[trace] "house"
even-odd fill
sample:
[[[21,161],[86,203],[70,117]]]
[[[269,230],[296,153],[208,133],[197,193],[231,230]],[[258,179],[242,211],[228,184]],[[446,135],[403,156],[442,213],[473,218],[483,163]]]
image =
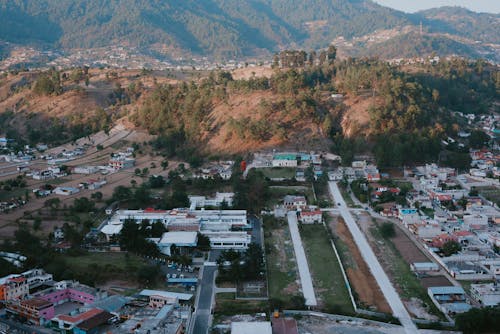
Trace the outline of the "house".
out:
[[[135,164],[135,160],[134,158],[130,158],[120,155],[119,156],[115,156],[111,158],[109,162],[109,166],[115,170],[118,170],[130,168],[134,166]]]
[[[216,207],[220,207],[224,202],[228,206],[233,206],[234,192],[228,192],[224,193],[216,192],[215,196],[211,198],[207,198],[206,196],[199,196],[191,195],[189,196],[190,206],[191,209],[202,208],[207,206]]]
[[[328,177],[329,181],[339,181],[343,179],[343,171],[339,169],[338,169],[334,171],[329,171],[328,173]]]
[[[300,211],[299,216],[299,221],[304,224],[308,224],[321,223],[322,221],[322,212],[318,209],[314,210],[308,211]]]
[[[164,301],[165,300],[173,301],[177,300],[180,301],[185,302],[189,301],[192,297],[193,296],[192,294],[184,293],[173,292],[160,290],[154,290],[144,289],[146,290],[142,290],[139,294],[141,296],[149,297],[150,298],[155,296],[158,297],[162,297]]]
[[[470,289],[470,293],[471,297],[479,303],[484,306],[495,306],[500,304],[500,290],[497,283],[475,284],[471,284]]]
[[[277,154],[273,156],[272,165],[274,167],[297,167],[298,165],[297,160],[297,156],[294,154]]]
[[[306,198],[303,196],[286,195],[284,199],[284,206],[289,209],[292,210],[299,209],[306,206],[307,204]]]
[[[443,233],[442,232],[441,225],[436,223],[418,223],[414,224],[408,225],[408,229],[420,238],[426,240],[431,240],[436,237]]]
[[[56,187],[53,192],[58,195],[61,195],[66,196],[75,194],[79,192],[80,191],[78,188],[70,187]]]
[[[22,299],[26,297],[29,293],[29,285],[27,279],[19,275],[10,275],[0,279],[0,300],[7,301]]]
[[[462,287],[450,286],[440,286],[436,287],[428,287],[428,294],[433,302],[444,314],[449,315],[454,315],[458,313],[466,312],[471,309],[471,305],[467,303],[465,292]]]
[[[444,233],[433,238],[431,244],[433,247],[440,248],[446,243],[452,241],[458,242],[458,240],[456,236],[451,235]]]
[[[73,168],[73,173],[76,174],[94,174],[98,172],[99,171],[99,167],[95,166],[78,166]]]
[[[486,215],[482,214],[468,214],[463,216],[463,219],[465,226],[471,230],[484,230],[488,228],[488,218]]]
[[[413,272],[418,273],[438,272],[440,270],[439,266],[435,263],[431,262],[415,262],[410,264],[410,268]]]

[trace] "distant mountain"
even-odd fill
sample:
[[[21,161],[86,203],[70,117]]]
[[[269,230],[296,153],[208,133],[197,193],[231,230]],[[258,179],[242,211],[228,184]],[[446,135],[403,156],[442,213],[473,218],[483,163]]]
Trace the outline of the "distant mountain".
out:
[[[421,18],[424,25],[432,32],[436,32],[447,33],[464,37],[477,41],[500,44],[500,14],[478,13],[459,7],[442,7],[419,12],[416,14],[414,20]]]
[[[434,53],[438,55],[455,55],[470,58],[480,58],[479,53],[470,46],[466,44],[456,41],[445,36],[425,34],[420,35],[418,32],[413,31],[408,33],[397,36],[384,42],[375,44],[369,47],[361,53],[361,55],[376,56],[384,59],[407,58],[429,56]]]
[[[249,56],[272,52],[285,48],[303,48],[308,49],[325,47],[340,35],[348,39],[369,34],[376,30],[393,28],[422,23],[433,32],[448,33],[496,44],[500,38],[498,31],[499,15],[477,14],[463,9],[447,8],[432,10],[410,15],[381,6],[370,0],[128,0],[0,0],[0,40],[21,44],[35,44],[67,49],[100,47],[119,44],[142,47],[159,46],[163,49],[186,51],[195,54],[223,57]]]

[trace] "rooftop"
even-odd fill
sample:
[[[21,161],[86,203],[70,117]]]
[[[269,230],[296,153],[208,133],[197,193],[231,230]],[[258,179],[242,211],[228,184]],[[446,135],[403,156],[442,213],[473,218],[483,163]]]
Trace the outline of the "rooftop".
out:
[[[253,334],[257,333],[262,334],[272,334],[271,322],[231,322],[231,334]]]
[[[70,323],[77,324],[90,319],[101,313],[106,312],[102,310],[94,308],[82,313],[75,316],[63,315],[59,315],[55,318],[57,318],[65,322]]]
[[[462,287],[448,286],[439,286],[437,287],[429,287],[428,290],[430,292],[434,295],[445,294],[465,294],[465,292],[463,288]]]
[[[167,298],[176,298],[180,300],[185,301],[189,300],[192,298],[192,294],[179,293],[166,291],[156,290],[150,290],[147,289],[143,290],[139,293],[140,295],[149,297],[152,296],[161,296]]]
[[[173,232],[168,232],[164,233],[160,241],[161,244],[177,244],[175,245],[184,244],[192,244],[196,245],[197,241],[197,232],[175,231]]]

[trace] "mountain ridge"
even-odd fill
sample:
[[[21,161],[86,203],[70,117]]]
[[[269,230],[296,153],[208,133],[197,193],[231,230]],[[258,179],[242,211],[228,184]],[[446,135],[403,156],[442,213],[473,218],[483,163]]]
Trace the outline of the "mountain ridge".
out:
[[[418,26],[421,22],[430,33],[450,34],[487,43],[500,44],[500,14],[477,13],[460,8],[446,7],[408,14],[379,5],[370,0],[209,0],[201,2],[196,0],[174,1],[146,0],[0,0],[0,40],[21,44],[35,44],[64,49],[95,48],[115,44],[148,47],[154,44],[163,44],[168,49],[177,49],[193,54],[214,56],[221,58],[249,56],[267,54],[288,48],[316,49],[326,47],[336,38],[341,36],[348,39],[369,34],[374,31],[412,25]]]

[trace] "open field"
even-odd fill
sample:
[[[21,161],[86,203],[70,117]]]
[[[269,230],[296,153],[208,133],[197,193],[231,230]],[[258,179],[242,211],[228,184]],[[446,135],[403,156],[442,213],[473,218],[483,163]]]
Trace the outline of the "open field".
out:
[[[390,308],[363,258],[352,237],[345,223],[342,218],[335,217],[330,219],[329,227],[336,238],[335,242],[339,252],[350,283],[354,291],[357,304],[363,308],[367,308],[386,313],[392,313]]]
[[[298,277],[296,263],[288,225],[283,221],[274,222],[274,223],[265,222],[264,226],[265,244],[268,280],[269,288],[269,298],[282,300],[286,304],[290,303],[290,299],[294,294],[298,294],[299,285],[297,283]]]
[[[398,246],[406,245],[406,248],[400,248],[404,251],[408,252],[403,256],[392,239],[385,239],[381,234],[378,225],[368,223],[365,231],[372,247],[379,260],[395,285],[409,312],[416,317],[431,320],[445,319],[441,312],[435,306],[431,301],[427,294],[427,290],[411,270],[405,257],[413,261],[428,261],[426,257],[417,249],[410,251],[411,247],[402,240],[407,237],[397,228],[395,228],[396,234],[395,238],[398,242]]]
[[[302,241],[303,241],[312,274],[316,294],[319,300],[320,305],[327,311],[333,313],[351,313],[354,311],[350,299],[349,294],[344,281],[339,263],[331,246],[329,235],[324,226],[316,225],[302,225],[300,229]]]
[[[500,203],[500,189],[494,188],[496,187],[478,187],[476,188],[479,194],[483,196],[487,199],[497,204],[498,206]]]
[[[290,179],[295,177],[296,169],[297,168],[283,167],[272,167],[270,168],[263,168],[259,169],[264,175],[264,176],[272,179],[273,178],[283,178]]]

